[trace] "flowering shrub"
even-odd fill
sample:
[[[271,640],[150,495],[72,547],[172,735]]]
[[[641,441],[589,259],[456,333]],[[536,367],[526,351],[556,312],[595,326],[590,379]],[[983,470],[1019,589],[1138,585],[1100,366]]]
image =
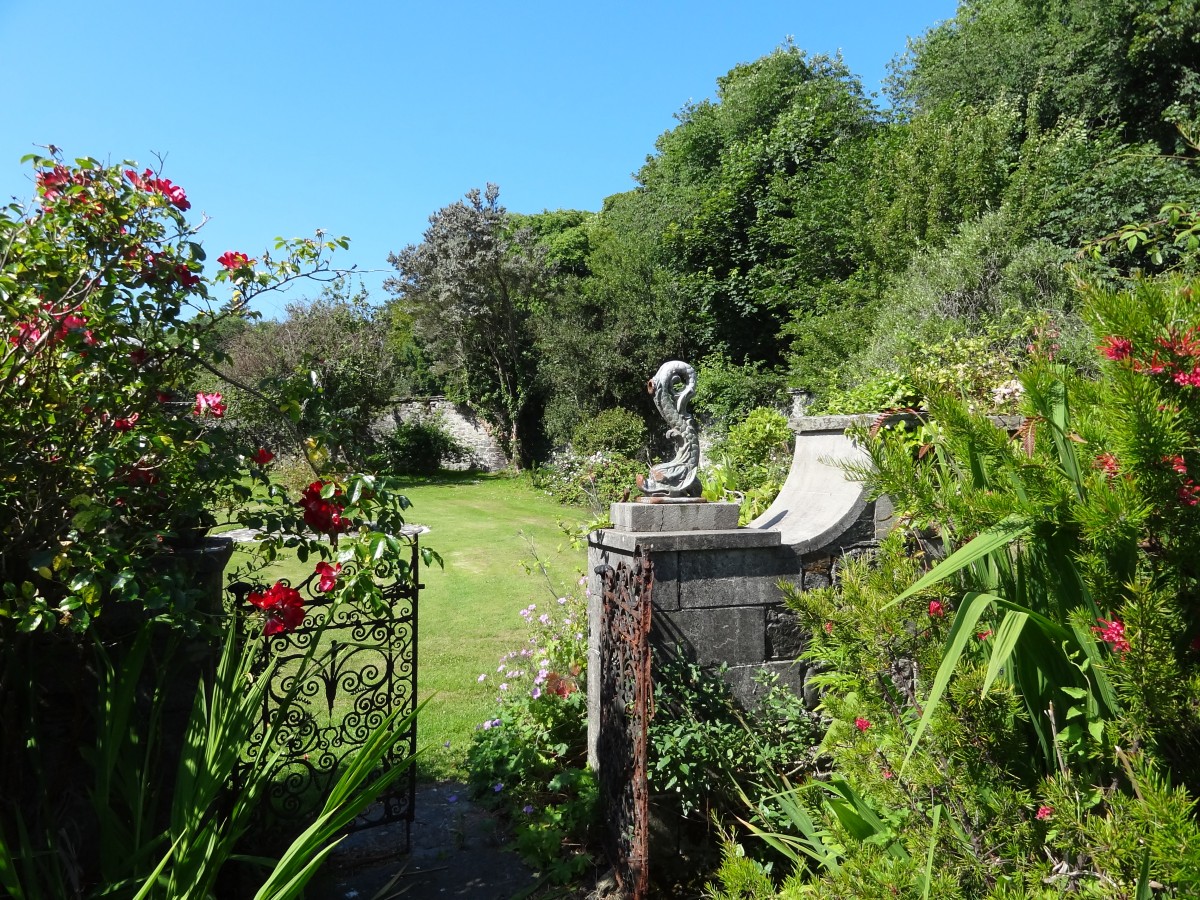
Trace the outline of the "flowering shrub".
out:
[[[626,498],[631,494],[637,497],[636,478],[647,470],[646,464],[617,454],[597,452],[589,456],[582,456],[569,451],[563,451],[554,454],[546,464],[532,470],[531,476],[535,487],[545,491],[561,503],[588,506],[598,513],[607,514],[609,504]]]
[[[206,354],[223,319],[242,313],[253,294],[328,266],[324,256],[337,242],[301,241],[280,243],[285,253],[259,270],[244,265],[216,276],[234,290],[232,303],[216,308],[199,273],[204,253],[183,213],[191,207],[184,189],[151,170],[106,166],[86,158],[67,165],[56,159],[33,156],[38,205],[28,209],[14,203],[0,212],[0,504],[7,512],[0,555],[0,626],[27,631],[61,624],[82,631],[109,600],[128,599],[181,624],[195,624],[196,591],[187,576],[166,571],[153,553],[163,542],[179,539],[195,524],[212,524],[207,512],[223,498],[236,503],[250,494],[244,476],[254,447],[240,447],[218,424],[226,409],[222,394],[194,389],[198,373],[212,365]]]
[[[1022,372],[1024,424],[1011,436],[945,393],[931,396],[919,454],[898,434],[861,435],[873,464],[862,476],[894,501],[900,528],[885,541],[873,566],[861,560],[846,565],[840,589],[789,593],[788,602],[813,634],[805,658],[824,667],[822,708],[830,724],[820,748],[833,766],[824,784],[777,784],[776,799],[755,803],[751,831],[788,850],[798,882],[833,896],[1041,896],[1050,890],[1148,897],[1155,882],[1171,895],[1186,896],[1200,891],[1200,836],[1193,805],[1200,788],[1192,749],[1200,739],[1200,640],[1199,506],[1193,503],[1200,401],[1193,375],[1200,360],[1200,285],[1167,277],[1136,281],[1124,291],[1085,290],[1084,310],[1096,333],[1101,376],[1091,381],[1041,355]],[[936,536],[948,555],[927,573],[923,551]],[[729,878],[736,875],[732,844],[727,855]]]
[[[586,768],[586,675],[587,621],[586,596],[561,596],[547,604],[531,604],[519,612],[531,632],[526,645],[502,655],[495,673],[481,673],[479,681],[496,686],[498,714],[480,724],[468,754],[469,781],[475,794],[491,799],[512,817],[518,848],[563,881],[584,870],[590,859],[584,849],[596,802],[596,789],[591,771]]]

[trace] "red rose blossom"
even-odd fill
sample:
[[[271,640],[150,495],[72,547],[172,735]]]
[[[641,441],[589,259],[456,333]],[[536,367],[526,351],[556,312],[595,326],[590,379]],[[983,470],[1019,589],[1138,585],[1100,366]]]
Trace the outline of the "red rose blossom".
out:
[[[216,418],[223,417],[226,407],[222,400],[222,395],[218,393],[210,393],[198,392],[192,411],[193,415],[202,416],[207,412]]]
[[[247,598],[248,602],[262,610],[265,615],[264,634],[269,635],[293,631],[303,623],[305,616],[302,599],[299,592],[281,582],[277,582],[265,592],[251,592]]]
[[[344,501],[340,500],[342,492],[336,488],[333,497],[325,498],[320,495],[326,483],[314,480],[302,493],[300,505],[304,511],[303,516],[305,523],[316,532],[333,535],[351,530],[352,523],[343,517]]]
[[[139,413],[135,412],[127,417],[117,418],[112,421],[112,426],[115,430],[123,432],[131,430],[134,426],[140,417]]]
[[[218,262],[228,270],[234,270],[248,266],[252,263],[246,253],[234,251],[226,251],[223,255],[218,258]]]
[[[319,561],[315,567],[315,572],[319,577],[317,588],[318,591],[324,593],[332,590],[336,587],[337,579],[341,572],[342,568],[340,563],[332,565],[324,561]]]
[[[266,466],[275,458],[275,454],[268,450],[260,447],[251,457],[253,462],[260,466]]]

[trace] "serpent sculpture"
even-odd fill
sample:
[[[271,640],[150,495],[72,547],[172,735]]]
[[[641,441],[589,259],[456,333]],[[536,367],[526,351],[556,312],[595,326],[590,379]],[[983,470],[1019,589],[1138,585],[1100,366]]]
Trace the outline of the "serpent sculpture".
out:
[[[638,476],[638,486],[646,496],[674,498],[691,498],[701,496],[701,485],[698,475],[700,448],[698,427],[689,409],[690,402],[695,393],[697,380],[695,368],[686,363],[675,360],[664,363],[647,384],[648,392],[653,395],[656,406],[670,427],[667,436],[679,444],[674,459],[651,466],[649,476]],[[676,384],[682,385],[676,393]]]

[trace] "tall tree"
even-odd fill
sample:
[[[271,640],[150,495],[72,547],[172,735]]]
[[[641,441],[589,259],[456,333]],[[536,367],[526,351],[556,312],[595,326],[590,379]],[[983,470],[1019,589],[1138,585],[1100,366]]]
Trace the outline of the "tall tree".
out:
[[[534,340],[530,322],[533,315],[546,304],[553,291],[553,268],[531,229],[518,227],[499,201],[499,187],[489,184],[483,193],[473,188],[464,198],[432,214],[423,241],[388,256],[398,274],[386,280],[385,285],[412,320],[414,333],[431,359],[434,374],[444,376],[448,391],[473,405],[496,428],[516,466],[528,464],[537,423]]]

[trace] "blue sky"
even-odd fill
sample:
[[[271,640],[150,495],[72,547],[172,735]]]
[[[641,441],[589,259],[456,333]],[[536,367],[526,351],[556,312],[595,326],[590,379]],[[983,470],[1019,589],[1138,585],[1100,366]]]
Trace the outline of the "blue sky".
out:
[[[158,168],[154,153],[164,155],[163,175],[187,189],[194,221],[210,216],[200,235],[211,262],[228,248],[255,255],[277,236],[308,236],[317,228],[351,237],[351,250],[336,257],[343,267],[357,266],[374,300],[382,302],[387,253],[420,240],[430,214],[489,181],[500,185],[502,204],[521,213],[558,208],[598,209],[604,197],[634,187],[631,177],[683,104],[713,96],[717,76],[771,51],[789,36],[808,53],[841,53],[868,91],[878,91],[889,61],[914,36],[955,13],[954,0],[847,0],[843,2],[685,2],[535,3],[429,2],[210,0],[192,3],[0,0],[0,57],[9,61],[10,80],[0,120],[0,198],[32,196],[31,175],[17,161],[40,144],[56,143],[70,157],[87,155],[116,162],[128,158]],[[266,315],[279,315],[284,302],[317,290],[303,289],[259,304]]]

